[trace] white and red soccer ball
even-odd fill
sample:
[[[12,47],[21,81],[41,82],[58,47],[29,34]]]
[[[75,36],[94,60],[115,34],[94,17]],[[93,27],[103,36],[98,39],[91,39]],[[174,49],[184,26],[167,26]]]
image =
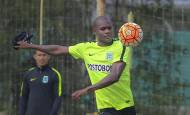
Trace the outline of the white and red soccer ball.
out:
[[[143,32],[141,28],[138,24],[129,22],[124,24],[120,27],[118,34],[119,39],[123,45],[128,46],[134,46],[138,45],[142,40],[143,38]]]

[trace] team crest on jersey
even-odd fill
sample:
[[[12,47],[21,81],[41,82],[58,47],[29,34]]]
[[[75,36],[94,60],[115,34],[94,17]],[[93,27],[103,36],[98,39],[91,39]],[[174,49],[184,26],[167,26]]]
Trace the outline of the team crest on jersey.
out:
[[[106,55],[106,59],[109,61],[113,60],[113,52],[107,52]]]
[[[48,76],[43,76],[42,81],[44,83],[48,83],[48,78],[49,80]]]

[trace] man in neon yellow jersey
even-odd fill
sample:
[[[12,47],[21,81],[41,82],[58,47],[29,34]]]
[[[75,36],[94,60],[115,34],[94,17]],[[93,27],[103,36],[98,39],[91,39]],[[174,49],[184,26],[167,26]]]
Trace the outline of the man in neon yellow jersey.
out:
[[[77,91],[72,94],[73,99],[79,100],[81,96],[91,92],[95,92],[96,101],[98,110],[100,111],[100,115],[136,115],[133,97],[130,85],[130,79],[129,64],[130,66],[129,58],[129,54],[130,48],[122,45],[120,41],[116,40],[113,40],[112,29],[112,21],[106,16],[100,16],[95,19],[93,26],[93,32],[95,33],[97,42],[88,42],[76,44],[77,45],[66,47],[68,46],[52,45],[43,45],[29,44],[23,41],[18,42],[19,46],[15,46],[18,48],[23,48],[27,49],[28,48],[37,49],[48,53],[52,55],[70,54],[72,56],[77,59],[82,59],[84,62],[86,67],[89,74],[92,85],[86,87]]]

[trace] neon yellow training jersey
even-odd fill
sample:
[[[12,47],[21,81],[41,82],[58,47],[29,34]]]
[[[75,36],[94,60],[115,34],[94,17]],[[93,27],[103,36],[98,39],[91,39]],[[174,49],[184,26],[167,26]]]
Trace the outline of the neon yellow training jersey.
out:
[[[109,108],[114,108],[118,110],[122,109],[127,107],[134,106],[134,104],[132,92],[130,86],[130,76],[129,67],[130,63],[129,62],[130,48],[126,47],[123,47],[120,41],[113,41],[113,44],[109,46],[99,46],[98,47],[97,42],[92,42],[80,43],[69,47],[69,52],[74,58],[83,60],[87,69],[92,84],[94,84],[98,82],[108,75],[109,74],[110,74],[112,64],[117,61],[124,60],[122,61],[126,62],[126,66],[118,82],[115,83],[109,86],[95,91],[96,97],[97,107],[98,109]]]

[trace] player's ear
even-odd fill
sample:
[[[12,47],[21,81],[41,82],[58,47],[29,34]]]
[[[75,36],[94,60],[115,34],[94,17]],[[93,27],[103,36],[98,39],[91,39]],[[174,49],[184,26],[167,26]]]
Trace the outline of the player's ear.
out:
[[[36,54],[34,54],[33,57],[36,61]]]
[[[96,33],[96,27],[94,25],[92,28],[93,35],[97,34]]]
[[[49,55],[47,55],[48,60],[52,59],[51,58],[51,56]]]

